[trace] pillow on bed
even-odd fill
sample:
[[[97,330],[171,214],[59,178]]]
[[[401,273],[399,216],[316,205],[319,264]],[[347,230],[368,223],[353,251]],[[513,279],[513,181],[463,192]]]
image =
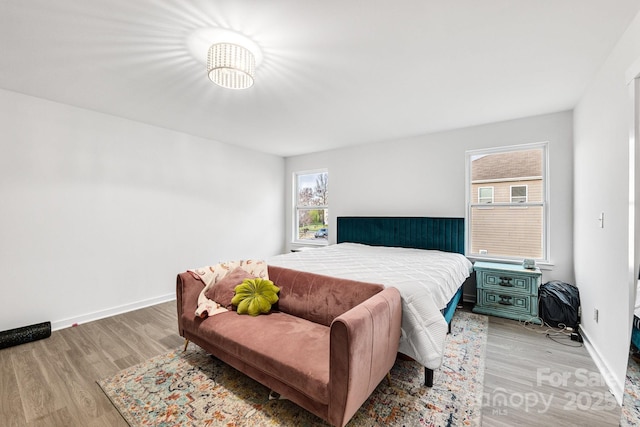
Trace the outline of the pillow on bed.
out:
[[[213,285],[205,292],[205,296],[209,299],[214,301],[223,307],[230,309],[232,305],[231,301],[234,296],[234,290],[236,286],[240,284],[246,279],[252,279],[256,277],[246,271],[242,267],[237,267]]]
[[[240,285],[235,287],[235,295],[231,301],[233,305],[237,306],[237,312],[240,314],[248,314],[252,316],[269,313],[273,305],[277,302],[279,298],[277,294],[280,289],[274,285],[272,281],[260,278],[245,279]]]

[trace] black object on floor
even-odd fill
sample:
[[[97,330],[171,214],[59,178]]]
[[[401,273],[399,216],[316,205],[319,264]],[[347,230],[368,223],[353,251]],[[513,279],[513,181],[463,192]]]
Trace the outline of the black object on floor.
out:
[[[580,301],[578,288],[573,285],[559,281],[550,281],[540,286],[538,295],[539,301],[539,317],[547,324],[552,327],[571,327],[576,331],[580,321],[579,314]]]
[[[36,324],[0,332],[0,349],[1,349],[38,340],[50,337],[51,333],[51,322],[44,322],[42,323]]]

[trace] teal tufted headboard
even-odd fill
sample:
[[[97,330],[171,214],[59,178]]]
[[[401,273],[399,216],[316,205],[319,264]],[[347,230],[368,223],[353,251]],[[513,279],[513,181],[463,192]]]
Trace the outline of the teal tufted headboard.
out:
[[[420,217],[348,217],[337,217],[337,243],[343,243],[348,242],[365,244],[375,246],[386,246],[425,249],[433,249],[464,254],[465,244],[464,231],[465,233],[464,218]]]

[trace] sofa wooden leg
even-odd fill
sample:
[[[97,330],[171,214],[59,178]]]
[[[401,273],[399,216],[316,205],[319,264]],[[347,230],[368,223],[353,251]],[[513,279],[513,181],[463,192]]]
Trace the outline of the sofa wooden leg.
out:
[[[428,387],[432,387],[433,385],[433,379],[434,371],[431,369],[425,367],[425,385]]]
[[[388,386],[391,386],[391,376],[389,371],[386,375],[387,380],[388,384]]]
[[[187,347],[189,343],[189,340],[187,339],[185,339],[183,351],[184,353],[187,349]]]

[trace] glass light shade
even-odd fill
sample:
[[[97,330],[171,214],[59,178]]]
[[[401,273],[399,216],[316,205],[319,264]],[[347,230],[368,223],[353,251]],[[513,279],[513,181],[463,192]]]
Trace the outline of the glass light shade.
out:
[[[255,66],[255,59],[253,54],[247,49],[241,46],[230,43],[218,43],[213,45],[209,48],[207,66],[208,76],[211,81],[222,87],[232,89],[245,89],[250,87],[254,84]]]

